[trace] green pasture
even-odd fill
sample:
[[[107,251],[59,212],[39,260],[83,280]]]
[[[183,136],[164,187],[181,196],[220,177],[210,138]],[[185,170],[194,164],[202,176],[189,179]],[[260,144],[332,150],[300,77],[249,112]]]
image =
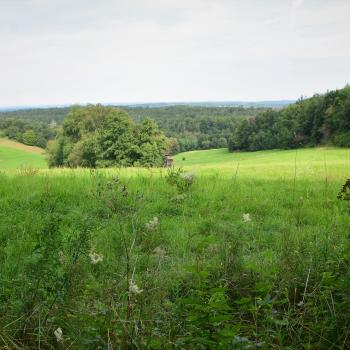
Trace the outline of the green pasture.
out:
[[[167,169],[43,169],[38,171],[0,172],[0,348],[143,349],[346,349],[350,347],[350,272],[349,203],[336,198],[350,171],[348,149],[318,148],[288,151],[271,151],[248,153],[229,153],[224,149],[183,153],[175,156],[175,165],[183,167],[182,175]],[[55,332],[60,327],[64,339],[58,342]]]
[[[189,171],[194,171],[200,174],[211,174],[252,177],[269,179],[298,178],[306,178],[318,180],[323,179],[342,179],[350,174],[350,149],[341,148],[321,147],[323,148],[309,148],[293,150],[277,150],[250,152],[235,152],[231,153],[226,149],[220,149],[200,151],[195,151],[177,154],[174,158],[176,166],[180,166]]]
[[[0,144],[0,170],[13,170],[25,167],[31,167],[41,169],[47,168],[46,160],[44,155],[24,150],[14,148]]]

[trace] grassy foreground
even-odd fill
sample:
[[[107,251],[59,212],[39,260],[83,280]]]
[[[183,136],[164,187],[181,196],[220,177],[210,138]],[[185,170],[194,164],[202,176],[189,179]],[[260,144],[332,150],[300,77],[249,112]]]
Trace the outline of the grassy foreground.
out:
[[[348,150],[326,149],[228,154],[223,150],[185,153],[176,157],[176,162],[197,175],[154,170],[127,169],[102,171],[74,170],[43,170],[39,172],[0,173],[0,348],[17,349],[259,349],[346,349],[350,347],[350,264],[349,204],[335,198],[349,171]]]

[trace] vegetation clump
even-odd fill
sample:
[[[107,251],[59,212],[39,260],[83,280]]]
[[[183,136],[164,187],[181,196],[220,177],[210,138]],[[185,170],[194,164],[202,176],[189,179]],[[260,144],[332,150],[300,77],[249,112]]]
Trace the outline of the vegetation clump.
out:
[[[193,184],[195,183],[196,177],[194,173],[187,173],[181,168],[177,168],[173,167],[168,170],[168,173],[166,177],[166,181],[171,185],[175,187],[179,193],[181,195],[185,194],[189,192]]]
[[[346,201],[350,201],[350,179],[347,179],[347,180],[343,186],[342,187],[337,196],[337,198]]]
[[[150,119],[146,119],[138,124],[132,121],[126,112],[112,107],[107,107],[99,105],[91,105],[86,107],[77,107],[73,108],[64,120],[61,128],[55,140],[49,143],[48,149],[50,166],[87,167],[135,166],[153,167],[151,166],[161,166],[164,160],[164,155],[167,145],[167,140],[154,121]]]

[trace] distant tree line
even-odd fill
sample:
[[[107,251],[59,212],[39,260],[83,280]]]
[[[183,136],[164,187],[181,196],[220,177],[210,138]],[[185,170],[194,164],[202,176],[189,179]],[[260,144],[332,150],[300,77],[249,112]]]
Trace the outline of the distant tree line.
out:
[[[248,117],[253,116],[267,108],[243,107],[212,107],[186,106],[178,105],[173,106],[154,108],[128,108],[126,109],[135,120],[141,120],[147,117],[153,118],[168,137],[174,141],[173,146],[173,153],[202,149],[219,148],[227,147],[230,138],[239,121]]]
[[[55,139],[48,144],[49,166],[88,167],[134,166],[161,166],[164,161],[164,155],[168,146],[168,141],[163,133],[159,130],[157,124],[151,119],[147,118],[136,124],[125,111],[112,107],[97,105],[90,105],[85,107],[79,106],[73,107],[63,122]]]
[[[325,144],[331,144],[341,147],[350,147],[350,85],[342,89],[328,92],[323,95],[315,95],[308,99],[302,99],[280,110],[268,110],[258,114],[254,117],[239,121],[229,140],[229,150],[233,151],[237,150],[252,151],[278,148],[283,149],[293,148],[307,146],[315,146]]]
[[[349,125],[349,94],[350,86],[343,89],[329,92],[323,95],[316,95],[308,99],[302,99],[282,109],[272,109],[256,107],[216,107],[183,105],[152,107],[144,106],[123,107],[137,124],[148,118],[153,118],[168,139],[168,151],[174,154],[180,152],[192,150],[227,147],[231,150],[244,150],[251,151],[278,148],[291,148],[324,144],[332,144],[343,147],[350,146]],[[45,147],[47,141],[55,137],[58,126],[62,125],[64,118],[68,115],[70,108],[56,108],[32,109],[0,113],[0,134],[24,143]]]
[[[57,123],[55,122],[48,123],[41,121],[29,119],[1,118],[0,119],[0,136],[4,136],[17,141],[23,143],[27,145],[36,146],[44,148],[46,147],[48,140],[52,139],[55,137],[57,130]]]
[[[133,119],[136,122],[141,122],[145,119],[150,118],[154,119],[169,140],[170,147],[169,151],[174,154],[180,152],[192,150],[227,147],[230,138],[239,121],[248,117],[253,116],[262,111],[266,110],[266,108],[254,107],[212,107],[181,105],[173,106],[149,107],[146,106],[122,107]],[[31,130],[30,124],[42,123],[48,127],[49,131],[53,131],[55,123],[60,126],[67,115],[68,115],[70,108],[50,108],[22,110],[0,113],[0,122],[6,120],[12,120],[16,127],[7,132],[8,124],[0,124],[0,128],[7,137],[23,142],[23,133],[28,130]],[[55,135],[41,138],[40,146],[45,147],[47,141]],[[27,123],[26,128],[17,129],[17,123]]]
[[[70,107],[52,107],[48,108],[36,108],[22,109],[10,111],[0,111],[0,119],[16,119],[36,121],[43,122],[49,125],[53,120],[60,125],[69,112]]]

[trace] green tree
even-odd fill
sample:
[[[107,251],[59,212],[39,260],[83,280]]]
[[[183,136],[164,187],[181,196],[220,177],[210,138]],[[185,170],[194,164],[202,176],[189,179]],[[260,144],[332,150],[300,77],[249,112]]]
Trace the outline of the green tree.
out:
[[[134,165],[151,166],[158,166],[162,165],[165,151],[167,145],[167,141],[164,135],[158,128],[157,124],[152,119],[145,119],[140,124],[136,124],[125,111],[111,107],[107,107],[99,105],[90,105],[85,107],[77,106],[73,107],[64,121],[55,141],[50,143],[48,148],[49,160],[50,166],[89,167],[132,166]]]
[[[131,166],[139,157],[139,152],[137,143],[133,132],[134,124],[132,120],[125,111],[113,109],[107,112],[103,121],[100,126],[96,131],[97,165],[102,167],[115,166]]]
[[[31,145],[32,146],[37,144],[38,140],[38,135],[32,130],[28,130],[24,132],[23,137],[23,143],[27,145]]]
[[[151,118],[147,118],[143,120],[138,130],[138,144],[140,152],[140,156],[139,163],[144,166],[161,166],[164,161],[164,156],[167,146],[166,139],[164,135],[159,129],[156,123]]]

